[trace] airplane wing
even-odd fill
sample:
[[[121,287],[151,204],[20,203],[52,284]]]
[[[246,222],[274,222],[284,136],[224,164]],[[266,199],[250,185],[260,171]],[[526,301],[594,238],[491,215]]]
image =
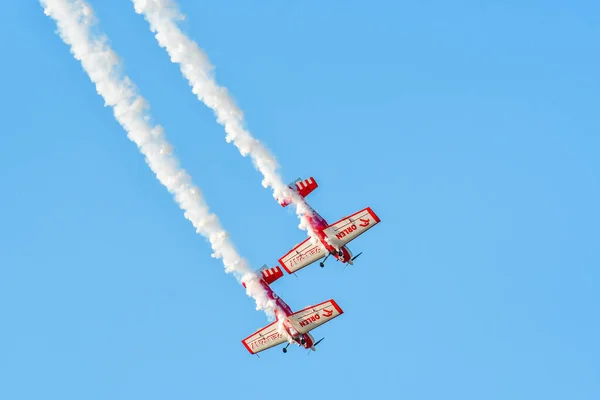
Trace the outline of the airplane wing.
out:
[[[332,298],[331,300],[306,308],[291,315],[290,318],[298,332],[302,333],[306,333],[325,323],[342,314],[343,314],[343,311]]]
[[[284,269],[290,274],[291,274],[301,269],[326,256],[327,252],[321,248],[320,243],[312,244],[310,237],[295,247],[283,257],[279,259],[279,262]]]
[[[342,219],[326,228],[324,231],[330,243],[339,247],[342,247],[362,234],[380,222],[379,217],[374,213],[370,207],[368,207],[356,213]]]
[[[277,331],[277,321],[275,321],[246,338],[242,340],[242,342],[246,348],[252,355],[257,353],[286,342],[286,337]]]

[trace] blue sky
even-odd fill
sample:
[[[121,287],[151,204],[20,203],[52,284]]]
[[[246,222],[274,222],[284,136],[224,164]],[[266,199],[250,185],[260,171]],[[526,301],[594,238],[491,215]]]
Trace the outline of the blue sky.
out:
[[[216,67],[217,81],[228,88],[245,114],[249,130],[276,154],[286,180],[314,175],[320,186],[308,199],[330,222],[370,205],[383,221],[349,247],[365,253],[345,271],[332,259],[324,270],[314,265],[277,282],[273,287],[295,310],[334,297],[346,314],[313,332],[327,338],[309,358],[297,347],[284,355],[279,348],[251,357],[239,341],[268,322],[218,260],[211,259],[209,246],[193,229],[113,117],[37,2],[7,1],[0,31],[3,126],[0,171],[3,187],[0,202],[0,399],[82,399],[303,398],[518,399],[600,398],[598,305],[600,216],[599,103],[599,3],[590,1],[406,2],[261,2],[181,0],[185,31],[205,50]],[[224,132],[208,108],[199,102],[128,0],[90,1],[128,73],[151,105],[151,111],[241,252],[254,266],[271,265],[304,237],[291,210],[278,207],[249,161],[224,140]]]

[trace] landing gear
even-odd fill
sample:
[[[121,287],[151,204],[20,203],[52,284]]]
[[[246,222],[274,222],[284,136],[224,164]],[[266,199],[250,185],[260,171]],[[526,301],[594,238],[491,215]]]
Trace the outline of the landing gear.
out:
[[[340,257],[343,257],[344,253],[341,249],[340,251],[339,249],[338,254]]]
[[[290,343],[289,343],[282,349],[283,353],[287,353],[287,347],[289,347]]]
[[[306,342],[305,339],[303,338],[305,337],[301,338],[300,342],[303,346]]]
[[[324,260],[319,263],[321,264],[319,264],[322,269],[324,266],[324,264],[327,259],[331,254],[332,253],[328,253]]]

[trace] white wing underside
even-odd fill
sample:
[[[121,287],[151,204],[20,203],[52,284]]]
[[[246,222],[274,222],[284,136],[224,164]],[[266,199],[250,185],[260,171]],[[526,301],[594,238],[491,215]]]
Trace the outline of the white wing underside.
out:
[[[250,353],[255,354],[270,348],[281,344],[287,341],[286,335],[284,335],[278,331],[278,323],[276,321],[259,330],[242,341],[243,343]]]
[[[329,244],[338,249],[352,241],[365,232],[380,222],[380,220],[370,207],[368,207],[352,215],[341,219],[324,230]]]
[[[284,269],[290,274],[313,263],[314,262],[326,256],[327,252],[323,247],[321,243],[310,238],[308,238],[294,248],[279,260]]]

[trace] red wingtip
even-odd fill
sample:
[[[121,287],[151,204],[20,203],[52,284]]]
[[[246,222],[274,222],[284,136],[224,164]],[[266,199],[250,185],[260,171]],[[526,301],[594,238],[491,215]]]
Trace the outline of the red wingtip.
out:
[[[372,209],[371,207],[367,207],[368,211],[374,219],[376,223],[377,223],[381,222],[380,218],[377,215]]]

